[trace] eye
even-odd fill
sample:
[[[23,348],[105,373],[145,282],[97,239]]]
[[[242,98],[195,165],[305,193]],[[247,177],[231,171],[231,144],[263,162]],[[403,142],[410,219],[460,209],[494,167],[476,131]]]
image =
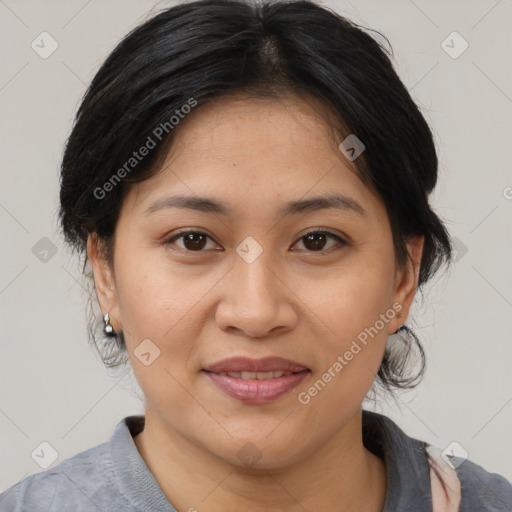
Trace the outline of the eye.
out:
[[[328,252],[323,250],[327,244],[326,240],[330,238],[337,241],[339,245],[348,245],[343,239],[336,235],[332,233],[325,231],[319,231],[313,231],[307,234],[300,238],[299,243],[301,240],[303,244],[308,252]],[[327,248],[332,249],[332,246]]]
[[[179,248],[189,252],[204,252],[203,249],[207,246],[208,240],[214,241],[210,236],[205,233],[200,231],[186,230],[187,231],[182,231],[163,241],[163,245],[172,245],[176,241],[182,239],[183,243],[183,247],[177,244]]]
[[[186,230],[173,235],[162,242],[163,245],[173,245],[176,241],[181,240],[183,245],[177,244],[179,248],[189,252],[204,252],[203,249],[207,248],[208,240],[214,242],[212,238],[204,232],[191,230]],[[327,252],[325,247],[329,238],[336,241],[340,245],[348,245],[341,237],[326,231],[317,230],[308,233],[299,239],[297,243],[302,242],[307,252]],[[326,249],[332,249],[332,245]]]

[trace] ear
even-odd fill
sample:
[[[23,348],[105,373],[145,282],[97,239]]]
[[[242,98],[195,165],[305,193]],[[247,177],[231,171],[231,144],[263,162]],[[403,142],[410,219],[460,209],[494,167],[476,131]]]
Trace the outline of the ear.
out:
[[[99,239],[95,233],[89,233],[87,243],[87,253],[88,259],[93,269],[95,285],[98,299],[103,316],[108,312],[110,318],[110,322],[116,332],[122,329],[120,319],[118,302],[114,278],[112,270],[103,256],[101,251]]]
[[[406,243],[407,249],[409,256],[406,261],[405,268],[397,270],[395,276],[393,298],[393,304],[397,303],[401,305],[401,308],[395,317],[388,323],[389,334],[395,333],[401,325],[405,323],[415,295],[417,290],[419,279],[419,273],[423,250],[424,242],[424,235],[409,237]]]

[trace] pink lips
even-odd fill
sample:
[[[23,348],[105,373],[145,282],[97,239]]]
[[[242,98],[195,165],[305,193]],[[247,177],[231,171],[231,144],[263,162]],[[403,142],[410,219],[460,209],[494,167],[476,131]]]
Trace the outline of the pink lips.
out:
[[[309,373],[309,369],[296,362],[278,357],[267,357],[259,360],[242,357],[237,357],[221,361],[202,370],[216,386],[230,396],[246,403],[264,403],[272,401],[287,393],[297,386],[304,377]],[[290,375],[267,379],[245,379],[219,374],[223,372],[270,372],[272,371],[295,372]]]

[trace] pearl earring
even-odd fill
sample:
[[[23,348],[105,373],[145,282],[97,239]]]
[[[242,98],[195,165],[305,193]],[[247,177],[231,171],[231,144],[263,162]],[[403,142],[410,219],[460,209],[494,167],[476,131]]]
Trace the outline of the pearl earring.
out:
[[[107,312],[104,317],[104,324],[105,322],[104,330],[105,334],[109,336],[115,336],[114,328],[110,322],[110,320],[109,313]]]

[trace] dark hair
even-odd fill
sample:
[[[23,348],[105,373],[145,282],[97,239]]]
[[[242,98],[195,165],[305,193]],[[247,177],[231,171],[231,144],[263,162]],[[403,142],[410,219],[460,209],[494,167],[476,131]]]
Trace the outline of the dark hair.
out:
[[[444,263],[451,261],[451,246],[448,231],[429,205],[428,197],[437,182],[438,162],[432,134],[427,123],[394,70],[390,57],[393,53],[368,34],[366,30],[312,1],[274,1],[260,3],[238,0],[201,0],[178,5],[161,12],[130,32],[110,54],[93,79],[78,110],[62,160],[59,220],[66,242],[84,257],[84,274],[87,261],[86,246],[88,233],[97,235],[106,259],[113,268],[113,236],[123,199],[131,184],[143,181],[159,171],[179,125],[171,121],[185,111],[184,105],[200,106],[234,93],[276,98],[295,92],[305,98],[320,100],[337,124],[336,129],[340,141],[354,133],[365,145],[364,153],[353,162],[357,175],[383,199],[390,219],[397,264],[403,267],[408,256],[405,243],[410,236],[424,235],[425,239],[419,276],[419,289]],[[389,344],[377,376],[386,389],[413,387],[419,380],[425,368],[424,352],[418,339],[406,325],[400,332],[409,336],[395,347]],[[90,339],[97,348],[107,368],[122,366],[128,360],[122,331],[118,333],[114,344],[99,335],[93,314],[89,324]],[[149,138],[159,139],[156,148],[128,169],[126,163]],[[415,375],[407,371],[414,345],[419,353],[420,367]],[[158,126],[160,137],[154,136]]]

